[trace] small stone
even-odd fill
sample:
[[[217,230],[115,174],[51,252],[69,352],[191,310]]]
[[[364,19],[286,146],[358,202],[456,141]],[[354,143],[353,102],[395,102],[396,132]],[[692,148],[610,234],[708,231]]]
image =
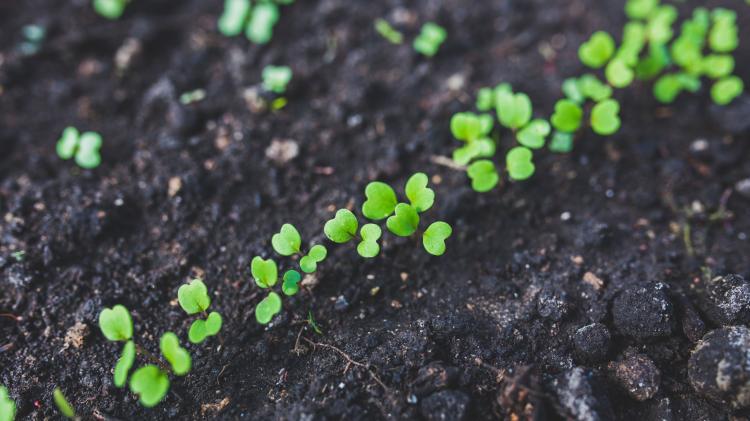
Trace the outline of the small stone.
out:
[[[688,362],[688,375],[690,383],[699,394],[719,403],[728,404],[735,409],[741,409],[750,407],[750,330],[743,326],[732,326],[714,330],[705,335],[693,351]]]
[[[419,396],[424,396],[446,388],[452,385],[458,377],[459,373],[458,369],[450,366],[446,366],[439,362],[433,362],[419,369],[417,376],[411,385],[413,392]]]
[[[627,288],[620,292],[615,299],[612,307],[613,321],[617,329],[624,334],[639,340],[644,340],[668,336],[673,332],[675,323],[673,306],[666,292],[667,286],[660,282],[642,286]]]
[[[349,304],[346,298],[342,295],[341,295],[336,298],[334,305],[334,309],[337,311],[344,311],[349,308]]]
[[[742,196],[746,198],[750,199],[750,178],[744,178],[746,179],[739,180],[735,185],[735,190]]]
[[[298,156],[299,152],[299,146],[294,140],[287,140],[273,139],[271,143],[265,151],[266,156],[278,165],[283,165]]]
[[[433,394],[424,399],[421,403],[420,408],[421,415],[428,421],[459,421],[465,419],[466,414],[470,398],[464,393],[460,391],[450,390],[445,390]]]
[[[614,361],[609,363],[609,368],[614,378],[621,387],[628,392],[631,397],[639,401],[644,401],[650,399],[658,392],[661,379],[661,373],[652,360],[646,355],[633,352],[626,352],[624,358],[619,361]]]
[[[558,410],[561,416],[569,419],[597,421],[611,420],[615,418],[611,405],[600,383],[591,370],[577,367],[563,373],[554,380],[553,385],[560,406]]]
[[[605,359],[609,348],[610,338],[610,333],[606,326],[600,323],[594,323],[582,327],[577,330],[574,335],[574,344],[577,358],[584,362],[593,363],[601,361]]]

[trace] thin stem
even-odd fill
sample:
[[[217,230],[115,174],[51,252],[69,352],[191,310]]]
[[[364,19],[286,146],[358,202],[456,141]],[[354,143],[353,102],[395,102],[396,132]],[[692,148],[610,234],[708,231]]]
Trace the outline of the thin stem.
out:
[[[144,356],[151,362],[159,366],[163,371],[170,372],[170,368],[160,359],[155,356],[147,350],[140,345],[136,344],[136,351],[138,355]]]

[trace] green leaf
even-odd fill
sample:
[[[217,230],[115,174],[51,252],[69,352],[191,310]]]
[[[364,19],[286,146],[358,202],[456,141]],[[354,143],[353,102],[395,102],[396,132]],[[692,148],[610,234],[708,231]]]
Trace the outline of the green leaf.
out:
[[[647,27],[648,33],[647,38],[652,45],[664,45],[672,38],[673,34],[672,25],[678,16],[677,10],[674,6],[668,5],[664,5],[656,8],[656,9],[649,18]]]
[[[375,30],[384,38],[393,44],[402,44],[403,40],[403,36],[401,32],[398,31],[391,26],[389,22],[381,18],[377,18],[374,23]]]
[[[273,33],[273,29],[279,18],[279,13],[278,6],[271,2],[261,2],[256,4],[254,8],[251,12],[250,18],[245,29],[245,36],[252,42],[258,44],[266,44],[271,40]]]
[[[99,152],[102,144],[102,138],[100,134],[93,132],[84,132],[79,139],[79,143],[75,158],[76,163],[81,167],[87,169],[93,169],[100,165],[101,159]]]
[[[407,237],[413,234],[417,230],[419,223],[419,217],[415,208],[405,203],[399,203],[395,209],[395,214],[388,218],[386,224],[387,228],[394,234],[401,237]]]
[[[300,252],[301,242],[301,238],[296,228],[290,224],[283,224],[279,233],[273,235],[272,240],[272,246],[277,253],[283,256],[290,256]]]
[[[558,100],[555,106],[555,111],[551,118],[552,125],[560,132],[572,133],[580,128],[583,116],[583,111],[577,103],[568,99]]]
[[[729,76],[731,77],[726,77],[719,80],[712,86],[711,92],[711,96],[715,103],[719,105],[726,105],[730,103],[744,91],[744,85],[743,80],[736,76]]]
[[[511,178],[518,181],[527,179],[533,175],[535,171],[535,166],[532,161],[533,155],[532,151],[530,149],[523,147],[514,147],[506,154],[506,166]]]
[[[286,90],[288,84],[291,80],[292,76],[292,70],[287,66],[273,66],[269,65],[264,68],[262,73],[263,87],[267,90],[279,94],[283,94]]]
[[[76,415],[74,410],[70,403],[67,400],[60,388],[56,387],[53,392],[53,398],[54,402],[58,409],[61,414],[67,418],[71,419],[75,419]]]
[[[623,61],[628,66],[632,68],[636,65],[643,49],[646,43],[646,28],[642,23],[636,22],[628,22],[623,29],[623,38],[622,43],[615,56],[618,59]]]
[[[183,284],[178,290],[178,301],[183,310],[189,315],[199,313],[205,311],[210,306],[211,300],[208,294],[206,286],[201,279],[197,278],[187,284]]]
[[[603,31],[597,31],[592,35],[590,39],[581,45],[578,52],[581,62],[587,66],[593,68],[600,68],[606,64],[615,52],[615,42],[611,35]]]
[[[546,137],[550,134],[551,130],[550,124],[545,119],[535,119],[518,132],[517,139],[520,144],[529,148],[536,149],[543,147],[545,143]]]
[[[494,89],[486,87],[480,89],[477,95],[476,108],[481,111],[488,111],[494,108],[495,102],[494,93]]]
[[[115,20],[122,16],[123,13],[128,0],[93,0],[93,6],[95,11],[101,16],[111,20]]]
[[[13,421],[15,417],[16,411],[16,406],[14,401],[10,399],[7,388],[0,386],[0,421]]]
[[[428,22],[422,26],[420,33],[414,40],[413,45],[414,50],[426,56],[431,57],[437,53],[440,46],[445,40],[447,36],[447,33],[444,28],[432,22]]]
[[[111,341],[127,341],[131,339],[133,334],[133,324],[131,316],[127,309],[123,306],[118,304],[111,308],[106,308],[99,314],[99,325],[102,332],[107,339]]]
[[[735,60],[731,55],[725,54],[713,54],[705,57],[701,63],[702,71],[709,77],[713,79],[717,79],[731,75],[735,67]]]
[[[268,324],[275,315],[280,312],[282,305],[280,296],[274,292],[270,292],[268,296],[258,303],[255,309],[256,320],[261,324]]]
[[[220,330],[223,324],[222,316],[217,312],[211,312],[205,320],[198,319],[192,323],[188,333],[188,338],[191,343],[202,343],[207,337],[216,335]]]
[[[73,158],[79,142],[79,131],[74,127],[68,127],[64,129],[62,134],[56,145],[56,152],[61,159],[67,160]]]
[[[619,116],[620,106],[616,100],[610,99],[598,103],[593,107],[591,117],[591,126],[595,133],[602,135],[611,135],[619,130],[621,123]]]
[[[356,232],[358,227],[358,222],[356,217],[352,212],[347,209],[339,209],[336,213],[334,218],[326,222],[324,226],[324,232],[328,239],[336,243],[346,243],[356,236]]]
[[[288,296],[292,296],[296,294],[299,290],[299,283],[301,279],[301,274],[295,270],[288,270],[283,277],[282,290],[284,294]]]
[[[431,224],[424,233],[423,238],[423,245],[426,251],[431,254],[437,256],[443,255],[446,249],[445,240],[452,235],[452,229],[450,225],[442,221],[438,221]]]
[[[631,84],[635,75],[635,73],[622,59],[616,58],[611,60],[607,66],[605,71],[606,77],[610,84],[616,88],[624,88]]]
[[[553,135],[552,139],[549,144],[549,148],[552,152],[559,153],[567,153],[573,150],[573,135],[570,133],[556,131]]]
[[[738,29],[735,20],[729,16],[722,18],[717,18],[715,14],[714,19],[714,23],[710,30],[709,37],[709,45],[714,52],[723,53],[728,53],[734,51],[737,47],[739,43],[738,34]]]
[[[268,288],[273,286],[276,284],[278,277],[278,271],[276,263],[271,259],[265,260],[258,256],[255,256],[251,262],[251,271],[252,275],[255,280],[257,285],[262,288]]]
[[[654,95],[657,100],[663,103],[672,103],[680,93],[682,91],[683,87],[679,77],[675,74],[665,74],[658,79],[654,85],[653,90]]]
[[[649,52],[649,55],[637,63],[635,70],[637,78],[641,80],[650,80],[659,75],[662,71],[670,62],[669,52],[665,46],[661,45],[651,45]]]
[[[584,96],[593,100],[596,102],[609,98],[612,94],[612,88],[602,82],[595,76],[590,74],[587,74],[580,77],[578,81],[581,92]]]
[[[645,19],[655,10],[658,5],[660,0],[628,0],[626,4],[625,9],[627,16],[632,19]]]
[[[364,216],[372,220],[380,220],[385,218],[392,214],[397,204],[397,198],[395,192],[389,185],[382,182],[376,181],[368,184],[365,190],[365,195],[367,199],[361,208]]]
[[[382,235],[382,230],[377,224],[365,224],[361,229],[360,234],[362,240],[357,247],[357,251],[359,255],[365,258],[372,258],[378,255],[380,251],[380,247],[378,241]]]
[[[562,86],[562,90],[567,99],[577,104],[581,104],[585,101],[585,97],[582,91],[581,91],[578,79],[574,78],[569,78],[564,80]]]
[[[130,340],[124,346],[120,357],[115,365],[114,374],[114,385],[119,388],[124,387],[127,382],[128,374],[134,363],[136,355],[136,350],[134,342]]]
[[[479,141],[474,141],[454,150],[453,153],[452,158],[455,163],[459,165],[466,165],[472,160],[480,155],[481,151],[481,147]]]
[[[324,246],[320,245],[316,245],[312,247],[307,255],[301,258],[300,263],[300,267],[304,273],[314,273],[317,269],[317,264],[321,262],[326,258],[327,254],[327,250]]]
[[[456,139],[468,142],[477,139],[482,133],[482,122],[478,115],[468,112],[461,112],[453,115],[450,122],[451,132]]]
[[[479,160],[470,165],[467,170],[467,174],[472,181],[472,188],[478,192],[485,192],[489,191],[495,187],[499,181],[499,176],[494,163],[489,160]]]
[[[434,205],[435,194],[433,190],[427,187],[428,183],[428,178],[426,174],[419,172],[412,175],[408,180],[405,187],[405,193],[411,204],[420,214],[428,210]]]
[[[222,35],[229,37],[235,36],[241,34],[249,15],[251,8],[250,0],[225,0],[223,12],[218,21],[217,27]]]
[[[522,93],[514,94],[508,91],[502,91],[496,94],[496,105],[498,117],[502,125],[510,129],[518,129],[524,126],[530,121],[532,114],[532,105],[528,96]]]
[[[169,389],[170,383],[167,374],[154,365],[146,365],[136,370],[131,377],[130,384],[130,388],[131,392],[139,396],[139,402],[145,407],[150,408],[155,406],[163,400]]]
[[[160,351],[165,358],[170,364],[175,375],[182,376],[186,374],[190,371],[192,361],[189,352],[180,346],[178,337],[172,332],[167,332],[160,338]]]
[[[216,312],[212,312],[207,316],[206,321],[206,332],[208,336],[212,336],[217,335],[223,325],[223,319],[220,313]]]

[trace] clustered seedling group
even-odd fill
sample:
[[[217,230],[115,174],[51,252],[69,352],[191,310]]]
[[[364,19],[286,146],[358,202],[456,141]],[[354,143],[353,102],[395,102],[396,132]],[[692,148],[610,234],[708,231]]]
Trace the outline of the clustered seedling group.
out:
[[[231,37],[237,36],[244,33],[247,39],[256,44],[265,44],[269,42],[273,35],[273,30],[280,17],[280,6],[292,4],[295,0],[225,0],[223,13],[219,19],[218,24],[218,29],[224,36]]]

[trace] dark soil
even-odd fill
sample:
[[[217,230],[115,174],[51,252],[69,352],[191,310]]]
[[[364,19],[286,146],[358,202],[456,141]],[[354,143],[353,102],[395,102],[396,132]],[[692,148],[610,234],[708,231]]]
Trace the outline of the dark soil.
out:
[[[732,277],[718,294],[706,274],[750,276],[750,182],[736,184],[750,177],[750,97],[721,110],[710,105],[705,92],[683,96],[675,107],[659,107],[645,84],[617,93],[623,104],[623,130],[611,138],[583,135],[572,155],[539,155],[535,178],[482,195],[470,190],[465,174],[433,163],[433,155],[448,155],[456,144],[447,129],[451,113],[471,109],[477,88],[505,81],[530,94],[540,115],[549,115],[564,78],[581,73],[576,46],[595,29],[621,30],[623,0],[402,1],[299,0],[284,10],[273,40],[267,47],[222,37],[214,29],[222,1],[134,0],[121,20],[112,23],[94,15],[87,1],[0,1],[0,313],[21,317],[0,316],[0,381],[19,405],[19,419],[39,420],[55,415],[50,394],[59,385],[84,419],[493,419],[515,416],[543,419],[726,419],[732,414],[746,416],[733,391],[697,393],[688,376],[688,357],[704,334],[725,324],[748,323],[747,283]],[[322,241],[322,226],[336,207],[360,206],[365,183],[377,178],[400,186],[414,170],[438,176],[438,203],[428,218],[448,220],[455,228],[445,257],[433,259],[411,241],[387,240],[380,258],[363,262],[350,247],[333,247],[315,282],[284,304],[286,310],[266,328],[254,322],[253,307],[263,297],[250,278],[250,259],[270,253],[270,237],[285,221],[297,225],[306,241]],[[121,302],[133,312],[138,342],[155,352],[160,334],[173,329],[185,341],[189,321],[176,304],[177,287],[194,276],[203,276],[226,323],[221,337],[190,348],[195,365],[188,377],[175,379],[166,400],[154,410],[141,408],[133,395],[112,385],[111,374],[120,346],[106,342],[95,323],[101,308]],[[251,111],[244,97],[267,64],[290,64],[294,72],[287,108],[275,113]],[[423,59],[408,46],[391,46],[371,29],[376,17],[387,17],[411,39],[424,21],[434,20],[448,28],[449,38],[435,58]],[[55,140],[67,125],[100,132],[105,140],[101,167],[85,172],[55,156]],[[743,1],[725,1],[740,12],[741,40],[736,73],[750,83],[750,8]],[[49,34],[39,54],[25,58],[16,52],[23,24],[47,26]],[[690,369],[710,382],[712,358],[728,345],[740,365],[742,350],[720,334]],[[301,153],[291,162],[276,165],[264,153],[274,139],[296,141]],[[115,67],[116,52],[129,43],[140,47],[123,71]],[[185,107],[178,102],[180,93],[205,88],[207,99]],[[741,387],[750,367],[733,367],[734,387]],[[303,320],[311,311],[324,333],[316,335]]]

